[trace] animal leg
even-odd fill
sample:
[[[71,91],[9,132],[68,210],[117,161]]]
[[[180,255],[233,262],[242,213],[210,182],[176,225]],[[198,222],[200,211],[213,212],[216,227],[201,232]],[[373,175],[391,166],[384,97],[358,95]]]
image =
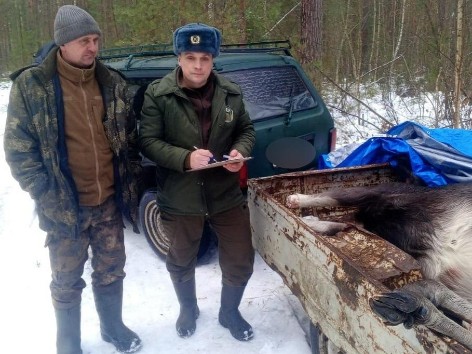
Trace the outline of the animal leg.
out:
[[[472,350],[472,333],[443,314],[438,308],[441,308],[468,322],[472,321],[472,304],[461,298],[441,284],[430,280],[426,280],[409,284],[402,288],[391,292],[375,296],[369,300],[370,305],[373,311],[383,319],[388,325],[396,325],[403,323],[406,328],[410,328],[415,324],[421,324],[437,332],[448,336]]]
[[[411,283],[406,285],[402,288],[412,292],[420,294],[428,299],[438,308],[468,323],[472,323],[472,304],[468,301],[461,297],[441,283],[433,280],[422,280],[420,281]]]
[[[291,194],[286,199],[286,203],[289,208],[295,208],[318,207],[331,207],[340,206],[337,200],[332,198],[329,196],[321,194],[317,195],[297,194]]]
[[[305,223],[312,229],[317,232],[331,236],[336,234],[338,232],[343,230],[347,226],[345,223],[319,220],[319,218],[314,216],[307,216],[302,218]]]

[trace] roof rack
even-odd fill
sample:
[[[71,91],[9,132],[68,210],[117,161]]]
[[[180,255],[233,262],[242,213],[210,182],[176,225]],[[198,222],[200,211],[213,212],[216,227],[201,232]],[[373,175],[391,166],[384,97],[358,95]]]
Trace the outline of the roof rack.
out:
[[[162,56],[173,55],[173,44],[147,44],[145,45],[141,45],[110,48],[100,50],[99,58],[103,60],[115,59],[139,56]],[[286,55],[291,56],[290,50],[291,48],[290,40],[277,40],[275,41],[252,42],[248,43],[224,44],[220,45],[220,52],[229,53],[260,52],[281,52]]]
[[[109,48],[100,50],[99,57],[101,59],[115,59],[128,57],[132,55],[142,56],[153,55],[173,55],[173,48],[172,44],[147,44],[145,45],[140,45],[119,47]]]
[[[252,52],[256,51],[265,52],[276,52],[281,51],[287,55],[291,55],[290,51],[291,45],[289,40],[278,40],[274,41],[268,41],[256,42],[233,44],[222,44],[220,48],[220,52],[228,52],[232,53],[237,52]]]

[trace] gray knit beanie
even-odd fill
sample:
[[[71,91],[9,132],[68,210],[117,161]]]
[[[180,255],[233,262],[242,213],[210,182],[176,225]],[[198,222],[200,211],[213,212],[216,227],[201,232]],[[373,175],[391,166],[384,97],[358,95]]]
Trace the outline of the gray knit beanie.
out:
[[[54,37],[55,43],[59,46],[86,35],[93,34],[97,34],[101,36],[101,31],[98,24],[90,14],[84,10],[74,5],[64,5],[59,8],[54,21]]]

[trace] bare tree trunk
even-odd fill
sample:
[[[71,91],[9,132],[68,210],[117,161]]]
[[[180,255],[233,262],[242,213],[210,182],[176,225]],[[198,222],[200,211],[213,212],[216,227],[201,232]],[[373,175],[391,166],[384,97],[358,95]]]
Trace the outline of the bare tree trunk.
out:
[[[395,59],[397,56],[399,51],[400,45],[402,41],[403,35],[403,30],[405,23],[405,22],[406,0],[403,0],[402,2],[401,17],[401,21],[399,25],[399,30],[397,42],[395,46],[394,53],[393,51],[392,59]]]
[[[114,2],[110,1],[108,10],[106,10],[108,13],[106,17],[108,22],[109,21],[110,21],[109,25],[109,29],[110,31],[109,36],[111,37],[109,41],[113,43],[115,41],[120,37],[119,32],[116,21],[115,14]]]
[[[344,24],[342,32],[342,38],[340,42],[339,47],[337,48],[335,76],[335,83],[339,83],[340,78],[339,76],[341,61],[342,54],[345,41],[349,36],[348,32],[349,14],[351,6],[350,7],[351,2],[352,1],[348,0],[346,2],[345,8],[346,8],[343,22]]]
[[[301,33],[300,40],[302,49],[300,60],[302,64],[308,63],[314,60],[320,60],[322,56],[322,0],[301,0]]]
[[[117,36],[115,29],[114,20],[113,8],[112,1],[106,0],[101,1],[101,9],[103,21],[100,25],[102,29],[102,37],[101,42],[102,46],[106,48],[108,46],[108,42],[112,42]]]
[[[387,89],[384,95],[385,99],[387,103],[386,106],[390,116],[393,122],[395,122],[391,124],[398,124],[398,116],[396,111],[391,108],[393,105],[393,91],[392,91],[395,86],[395,75],[394,64],[398,55],[403,38],[403,32],[405,24],[406,0],[401,0],[401,8],[399,9],[400,15],[400,21],[398,25],[398,37],[392,36],[392,40],[394,41],[393,45],[392,58],[389,73]],[[397,31],[394,32],[396,35]]]
[[[209,20],[213,20],[215,16],[215,8],[214,10],[215,5],[213,1],[208,1],[207,6],[207,11]]]
[[[239,21],[240,25],[239,29],[240,31],[240,42],[242,43],[246,43],[247,41],[247,30],[246,11],[246,1],[244,0],[240,0],[240,6],[239,4],[240,13],[240,17]]]
[[[457,14],[456,25],[457,25],[456,40],[455,70],[454,104],[453,128],[459,128],[461,125],[461,75],[463,59],[463,22],[464,0],[457,0]]]
[[[373,15],[372,26],[372,31],[371,48],[369,61],[368,68],[369,72],[375,67],[377,66],[377,62],[375,61],[376,57],[375,53],[377,53],[379,45],[379,28],[380,28],[378,19],[380,15],[378,7],[377,0],[373,0],[372,11]],[[375,72],[374,77],[372,81],[375,81]]]
[[[19,58],[21,62],[25,62],[24,52],[25,54],[23,34],[24,32],[24,20],[23,9],[19,3],[15,2],[15,6],[17,7],[18,16],[17,21],[18,19],[18,29],[19,29],[17,38],[19,41],[20,50],[19,53]]]

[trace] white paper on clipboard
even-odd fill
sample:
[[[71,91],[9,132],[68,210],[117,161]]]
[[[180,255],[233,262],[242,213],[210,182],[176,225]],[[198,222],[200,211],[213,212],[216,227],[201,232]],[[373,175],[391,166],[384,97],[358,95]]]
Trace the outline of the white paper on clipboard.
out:
[[[252,159],[254,157],[246,157],[242,158],[235,158],[217,162],[208,164],[208,165],[192,169],[188,170],[187,171],[187,172],[191,172],[196,171],[207,169],[214,168],[226,165],[227,164],[242,162]]]

